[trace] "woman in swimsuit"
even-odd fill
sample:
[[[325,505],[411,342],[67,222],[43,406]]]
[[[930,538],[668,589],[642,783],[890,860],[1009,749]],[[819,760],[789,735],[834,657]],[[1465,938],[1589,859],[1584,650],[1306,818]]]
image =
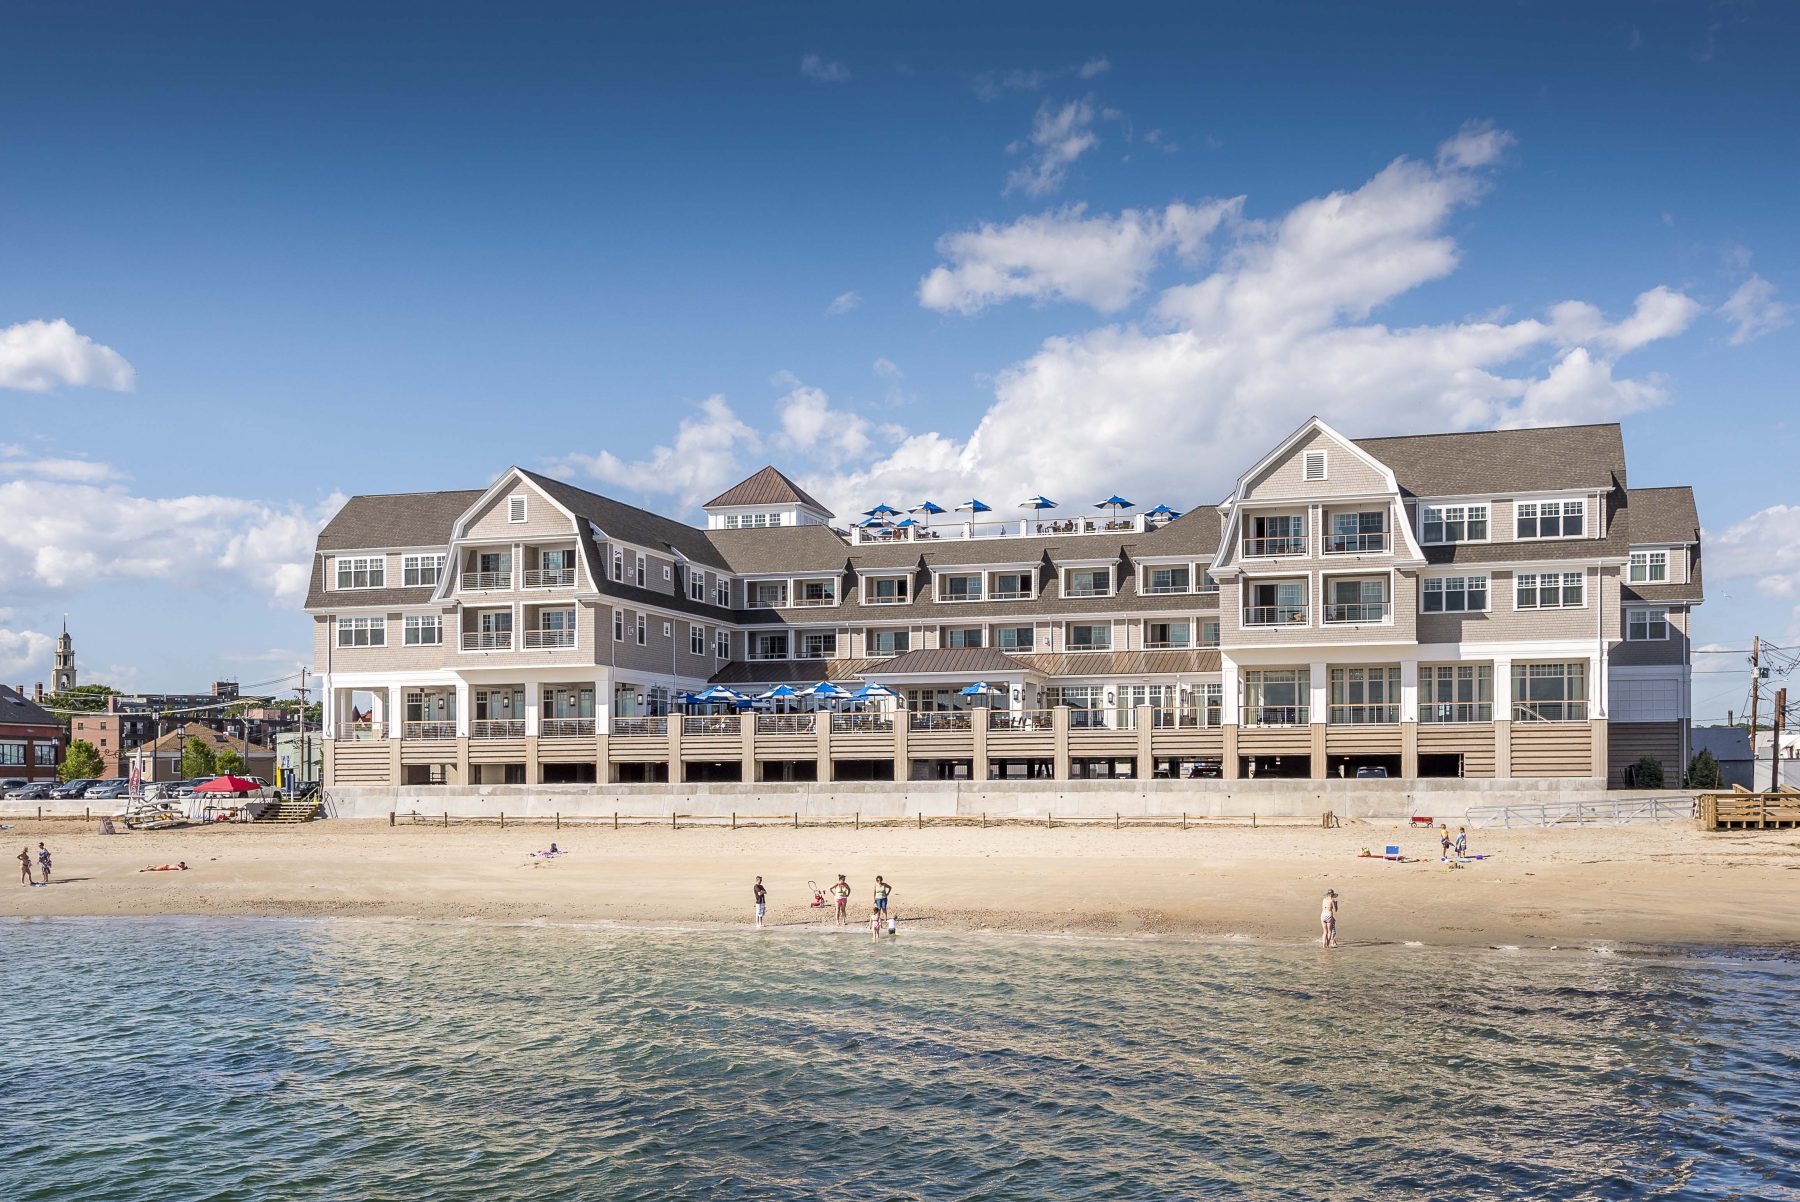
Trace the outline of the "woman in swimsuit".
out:
[[[1338,906],[1337,895],[1334,890],[1327,890],[1323,898],[1320,918],[1322,929],[1322,945],[1333,949],[1338,946],[1336,936],[1336,917]]]
[[[31,858],[29,845],[21,851],[18,858],[21,865],[21,883],[28,886],[34,884],[31,872]]]

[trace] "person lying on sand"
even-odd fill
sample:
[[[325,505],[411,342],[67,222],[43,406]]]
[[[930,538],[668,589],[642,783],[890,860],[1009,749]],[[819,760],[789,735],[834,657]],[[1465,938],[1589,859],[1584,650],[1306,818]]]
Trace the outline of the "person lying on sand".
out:
[[[184,871],[189,870],[189,866],[183,861],[173,865],[148,866],[139,870],[141,872]]]
[[[554,841],[547,850],[535,851],[530,853],[532,857],[547,859],[556,857],[567,853],[560,849]]]

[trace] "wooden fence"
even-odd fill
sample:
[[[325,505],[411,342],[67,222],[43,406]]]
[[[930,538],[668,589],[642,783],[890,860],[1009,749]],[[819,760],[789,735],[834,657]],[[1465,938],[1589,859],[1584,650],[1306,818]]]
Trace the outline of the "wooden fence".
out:
[[[1232,816],[1181,814],[1047,815],[1030,817],[989,815],[871,817],[860,814],[828,815],[798,813],[702,815],[696,814],[635,815],[618,812],[611,815],[523,815],[500,812],[490,815],[431,813],[415,810],[404,813],[410,824],[448,828],[452,826],[549,826],[558,829],[645,827],[749,829],[759,827],[847,827],[857,831],[863,828],[1024,827],[1062,828],[1088,826],[1176,828],[1234,826],[1337,826],[1339,822],[1334,814],[1272,817],[1254,813]],[[389,826],[397,826],[401,811],[389,812]]]
[[[1800,791],[1790,786],[1784,786],[1776,791],[1757,793],[1737,787],[1730,793],[1703,793],[1698,798],[1697,817],[1700,828],[1708,831],[1762,829],[1800,829]]]

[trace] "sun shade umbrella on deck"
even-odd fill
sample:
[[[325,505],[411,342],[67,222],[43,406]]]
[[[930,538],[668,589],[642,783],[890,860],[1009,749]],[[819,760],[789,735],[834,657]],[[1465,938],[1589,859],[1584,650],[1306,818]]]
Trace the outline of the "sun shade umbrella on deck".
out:
[[[694,696],[694,700],[699,703],[706,704],[734,704],[749,700],[748,696],[737,692],[721,685],[716,685]]]
[[[1165,516],[1171,519],[1177,518],[1181,516],[1180,511],[1176,511],[1166,504],[1160,504],[1148,512],[1146,516]]]
[[[898,516],[900,511],[882,502],[868,511],[863,511],[865,516],[870,518]]]
[[[868,683],[848,698],[853,701],[866,701],[897,698],[898,694],[885,686],[875,683]]]
[[[977,499],[970,499],[957,506],[956,511],[961,512],[967,512],[972,514],[990,512],[992,507]]]
[[[256,791],[262,787],[257,782],[244,778],[231,775],[221,775],[194,787],[196,793],[236,794]]]
[[[930,501],[926,501],[913,508],[910,512],[916,514],[923,514],[929,516],[942,514],[946,511],[941,507]]]
[[[1035,496],[1020,504],[1020,507],[1039,511],[1057,507],[1058,503],[1040,495]]]
[[[893,524],[884,517],[874,516],[870,516],[864,520],[854,524],[860,528],[884,528]]]
[[[1103,501],[1098,503],[1098,508],[1109,509],[1117,511],[1135,507],[1134,503],[1130,502],[1115,494]]]
[[[827,681],[823,681],[805,690],[805,694],[821,700],[843,700],[850,696],[850,692],[835,684]]]

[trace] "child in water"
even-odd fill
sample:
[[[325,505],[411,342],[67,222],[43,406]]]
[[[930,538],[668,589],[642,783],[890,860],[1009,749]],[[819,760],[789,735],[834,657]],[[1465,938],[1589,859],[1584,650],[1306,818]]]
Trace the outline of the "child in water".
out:
[[[870,923],[872,939],[878,941],[881,935],[882,921],[882,915],[880,909],[872,910]]]

